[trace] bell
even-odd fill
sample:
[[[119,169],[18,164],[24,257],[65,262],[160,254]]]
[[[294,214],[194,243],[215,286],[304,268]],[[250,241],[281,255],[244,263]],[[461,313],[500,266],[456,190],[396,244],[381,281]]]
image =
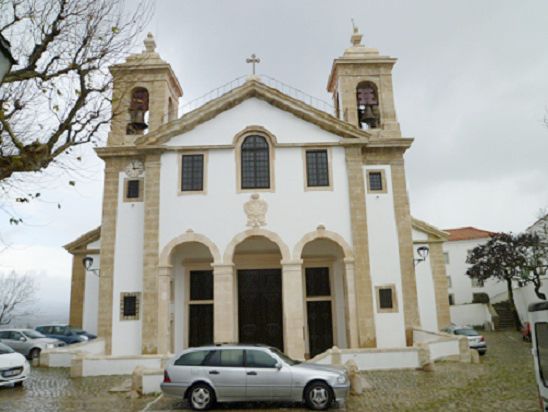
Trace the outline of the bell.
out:
[[[141,110],[130,110],[130,125],[136,130],[143,130],[148,128],[148,126],[145,122],[145,111]]]
[[[376,127],[377,119],[370,105],[368,105],[365,110],[365,111],[362,116],[361,121],[367,124],[372,128]]]

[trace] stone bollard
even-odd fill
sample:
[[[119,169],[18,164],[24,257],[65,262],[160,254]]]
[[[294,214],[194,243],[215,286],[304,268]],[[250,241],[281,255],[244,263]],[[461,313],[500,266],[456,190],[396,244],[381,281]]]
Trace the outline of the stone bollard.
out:
[[[330,349],[331,353],[331,363],[334,365],[341,365],[342,363],[342,355],[341,350],[336,346],[334,346]]]
[[[350,391],[352,395],[358,395],[362,394],[364,390],[373,388],[360,374],[358,366],[355,361],[351,359],[344,364],[345,369],[346,368],[351,387]]]
[[[434,370],[434,366],[430,356],[430,350],[428,344],[423,342],[420,342],[415,345],[418,349],[419,360],[420,364],[420,369],[427,372],[430,372]]]

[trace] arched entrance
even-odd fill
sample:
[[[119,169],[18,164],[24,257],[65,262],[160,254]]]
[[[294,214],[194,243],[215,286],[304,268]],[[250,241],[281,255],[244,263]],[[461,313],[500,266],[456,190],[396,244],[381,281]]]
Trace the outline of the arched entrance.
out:
[[[236,277],[237,290],[238,336],[239,342],[246,343],[259,343],[269,345],[284,350],[283,322],[282,309],[282,269],[281,265],[282,255],[279,246],[271,240],[264,236],[249,236],[234,248],[233,260]]]
[[[169,345],[172,351],[177,352],[187,347],[214,343],[214,291],[213,264],[220,261],[220,255],[216,246],[204,236],[189,231],[168,243],[160,256],[160,264],[164,271],[169,272],[170,278],[168,295],[170,304],[169,315]]]
[[[307,235],[295,246],[294,255],[301,258],[303,263],[303,298],[305,302],[304,314],[305,318],[305,349],[307,354],[312,357],[336,345],[340,348],[357,347],[357,332],[352,251],[346,242],[338,235],[321,228]]]

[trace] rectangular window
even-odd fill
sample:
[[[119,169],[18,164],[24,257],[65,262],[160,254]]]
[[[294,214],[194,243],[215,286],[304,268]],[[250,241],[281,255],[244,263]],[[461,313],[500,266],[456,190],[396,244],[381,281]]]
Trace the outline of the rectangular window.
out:
[[[125,179],[124,184],[124,201],[129,202],[138,202],[143,200],[143,183],[144,181],[142,177],[137,179]]]
[[[384,286],[376,286],[377,300],[377,310],[379,313],[383,313],[398,312],[396,293],[395,285],[388,285]]]
[[[121,293],[120,306],[120,320],[138,320],[139,318],[140,292],[125,292]]]
[[[182,155],[181,180],[181,191],[203,191],[204,171],[204,154],[193,154],[191,155]]]
[[[386,193],[387,191],[386,183],[385,174],[384,170],[367,170],[367,186],[368,192],[373,193]]]
[[[327,150],[307,150],[306,155],[307,187],[324,187],[330,185],[329,178],[329,174],[328,155]]]
[[[382,288],[380,289],[379,290],[379,304],[381,309],[390,309],[393,307],[392,294],[392,289],[390,288]]]
[[[449,302],[449,305],[453,305],[455,304],[454,301],[454,296],[453,294],[449,294],[448,298]]]
[[[537,357],[539,372],[541,380],[544,386],[548,388],[548,323],[544,322],[535,324],[535,333],[536,341]]]
[[[485,281],[473,278],[471,280],[472,287],[482,287],[484,286],[484,282]]]

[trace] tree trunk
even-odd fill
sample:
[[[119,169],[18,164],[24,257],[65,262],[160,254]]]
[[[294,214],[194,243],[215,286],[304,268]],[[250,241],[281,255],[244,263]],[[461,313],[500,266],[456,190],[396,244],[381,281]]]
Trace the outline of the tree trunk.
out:
[[[516,328],[516,330],[520,331],[522,326],[517,310],[515,305],[513,291],[512,285],[512,281],[511,279],[507,279],[508,300],[509,300],[510,305],[512,314],[514,319],[514,323]]]
[[[539,299],[546,300],[546,296],[544,293],[540,292],[540,289],[542,285],[539,277],[535,274],[535,278],[533,281],[534,286],[534,290],[536,295]]]

